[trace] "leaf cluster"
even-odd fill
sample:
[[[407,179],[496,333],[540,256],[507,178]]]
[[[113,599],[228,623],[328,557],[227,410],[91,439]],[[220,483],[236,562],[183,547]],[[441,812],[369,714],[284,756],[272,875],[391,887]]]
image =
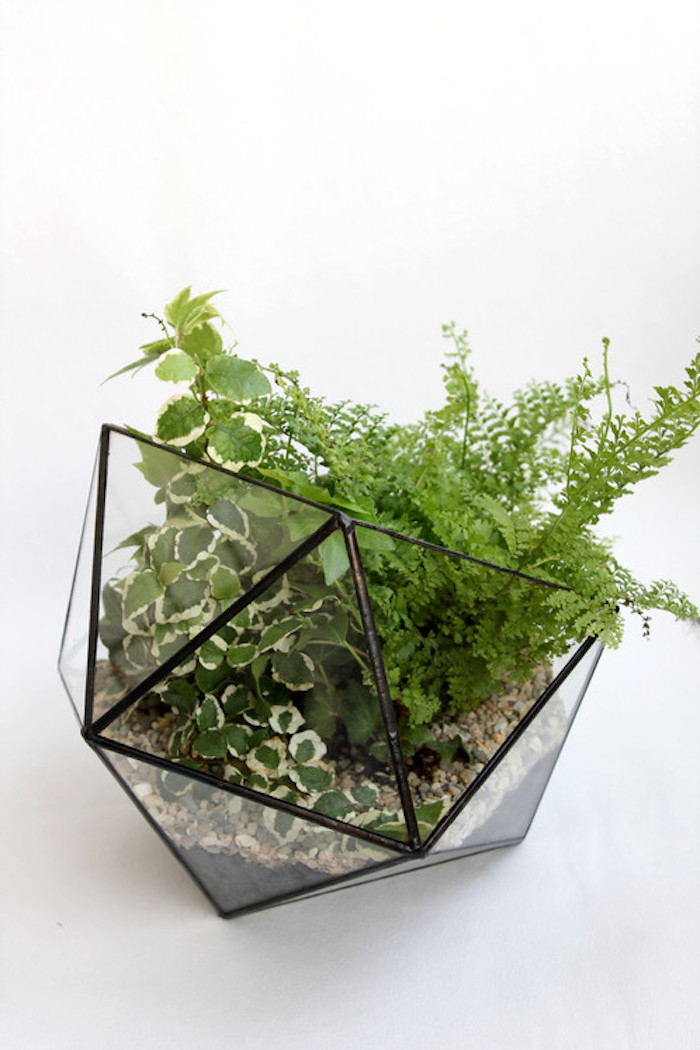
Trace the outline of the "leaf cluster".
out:
[[[681,619],[699,619],[698,609],[674,584],[659,580],[646,587],[616,560],[608,542],[595,532],[600,519],[640,481],[657,473],[700,426],[700,354],[692,358],[680,387],[658,386],[647,414],[619,405],[621,388],[609,377],[608,340],[604,341],[600,375],[585,360],[579,374],[563,381],[533,381],[504,403],[481,389],[474,372],[467,335],[450,323],[442,331],[450,346],[443,367],[445,403],[408,426],[392,424],[375,406],[328,402],[305,388],[297,374],[237,356],[235,344],[225,348],[211,293],[193,297],[187,288],[168,305],[159,323],[164,337],[142,347],[142,358],[121,371],[155,363],[158,377],[180,387],[159,412],[154,436],[163,442],[313,500],[348,511],[353,517],[508,570],[511,574],[364,529],[362,554],[392,693],[403,718],[404,735],[450,711],[474,705],[509,680],[525,680],[534,664],[565,652],[571,643],[593,634],[614,646],[622,637],[621,607],[639,613],[647,629],[651,610],[662,609]],[[142,600],[160,601],[164,578],[142,566],[123,593],[125,623]],[[323,725],[329,718],[352,736],[350,705],[339,716],[332,689],[316,690],[307,710]],[[342,576],[344,552],[331,536],[318,567],[326,587]],[[333,627],[349,646],[352,623]],[[258,640],[245,641],[258,654]]]

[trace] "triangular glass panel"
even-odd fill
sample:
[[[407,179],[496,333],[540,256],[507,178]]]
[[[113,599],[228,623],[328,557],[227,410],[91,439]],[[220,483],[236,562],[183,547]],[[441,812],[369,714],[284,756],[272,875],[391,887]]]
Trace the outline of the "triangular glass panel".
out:
[[[215,467],[188,459],[170,450],[112,428],[105,428],[98,491],[98,514],[93,594],[99,595],[99,609],[93,609],[93,638],[94,712],[88,695],[88,722],[100,718],[135,690],[222,613],[326,523],[332,522],[332,514],[289,495]]]
[[[570,669],[554,682],[554,689],[492,771],[441,834],[431,849],[431,855],[444,855],[453,851],[461,855],[520,841],[527,832],[601,653],[603,645],[593,642],[584,644],[579,650],[580,658]]]
[[[356,531],[390,692],[395,708],[421,840],[425,841],[458,802],[526,716],[551,682],[551,670],[545,662],[546,640],[542,638],[541,652],[533,651],[532,625],[540,623],[555,590],[542,582],[375,528],[358,525]],[[532,656],[526,665],[519,655],[525,650]]]
[[[156,684],[147,694],[101,729],[100,738],[158,758],[189,765],[224,782],[240,786],[330,819],[341,826],[402,843],[410,838],[391,756],[361,609],[342,531],[336,530],[314,550],[288,567],[287,571]]]
[[[164,770],[145,759],[130,757],[97,747],[103,760],[222,915],[270,905],[323,886],[330,886],[382,864],[396,856],[392,851],[272,806],[202,782],[189,775],[186,769]]]
[[[522,727],[522,735],[485,778],[482,784],[451,821],[447,818],[445,829],[423,855],[406,854],[354,876],[348,883],[353,886],[455,860],[520,842],[527,832],[552,770],[602,651],[600,643],[584,643],[571,658],[571,666],[559,677],[560,670],[568,661],[557,661],[554,670],[558,686],[539,708],[530,724]],[[305,897],[328,891],[325,887],[308,890]]]
[[[83,722],[88,662],[91,587],[90,583],[93,565],[98,477],[98,461],[96,458],[83,524],[59,655],[58,667],[64,685],[79,721]]]

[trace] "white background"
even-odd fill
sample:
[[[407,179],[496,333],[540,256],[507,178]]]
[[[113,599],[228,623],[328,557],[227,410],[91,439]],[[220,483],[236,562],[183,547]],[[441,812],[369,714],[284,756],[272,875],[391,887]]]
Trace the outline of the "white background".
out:
[[[634,402],[643,408],[653,383],[679,382],[700,330],[697,290],[700,273],[699,7],[678,3],[264,2],[0,3],[1,143],[0,338],[2,342],[2,847],[0,852],[3,1045],[13,1048],[171,1047],[436,1048],[690,1048],[700,1046],[699,643],[697,635],[659,615],[648,643],[632,624],[623,649],[605,655],[527,839],[515,849],[226,922],[219,920],[81,741],[54,665],[100,421],[150,428],[165,392],[150,376],[99,383],[156,334],[139,313],[158,309],[183,286],[228,289],[219,302],[245,352],[298,369],[319,394],[377,402],[403,420],[440,401],[441,323],[468,326],[484,385],[503,395],[534,376],[562,379],[611,337],[613,373],[631,380]],[[644,579],[670,575],[700,599],[698,544],[700,441],[620,507],[606,531],[621,535],[617,553]]]

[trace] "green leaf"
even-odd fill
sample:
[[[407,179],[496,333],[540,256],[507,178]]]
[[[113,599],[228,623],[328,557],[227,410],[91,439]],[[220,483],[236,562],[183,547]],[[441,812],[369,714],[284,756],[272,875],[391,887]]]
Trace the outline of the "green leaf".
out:
[[[227,717],[233,719],[250,707],[252,698],[250,692],[246,686],[240,685],[229,685],[224,691],[221,696],[221,703]]]
[[[191,581],[182,574],[164,590],[161,604],[156,611],[158,622],[177,622],[188,619],[198,618],[202,613],[207,595],[206,583],[199,581]]]
[[[366,807],[372,806],[378,797],[378,793],[377,789],[369,785],[356,785],[350,789],[350,794],[355,801],[360,805]]]
[[[154,572],[147,570],[135,574],[126,580],[124,588],[124,618],[129,619],[141,612],[164,593],[164,589]]]
[[[222,728],[224,721],[224,715],[218,702],[212,694],[205,696],[196,713],[196,717],[198,728],[202,731],[214,728]]]
[[[238,539],[247,537],[249,530],[248,518],[234,502],[224,499],[218,499],[207,509],[207,519],[213,527],[219,529],[222,534],[232,539]]]
[[[203,758],[222,758],[226,757],[228,748],[226,735],[222,729],[218,728],[210,728],[199,734],[195,739],[192,746],[194,751]]]
[[[175,395],[162,406],[157,419],[156,434],[160,440],[179,446],[186,445],[203,433],[205,428],[205,418],[203,406],[192,397],[185,395]]]
[[[446,810],[450,807],[448,800],[442,799],[416,808],[415,812],[421,833],[423,836],[433,830]]]
[[[225,659],[226,645],[215,636],[206,641],[202,646],[198,653],[198,658],[201,665],[208,670],[214,670],[220,666]]]
[[[142,462],[134,464],[149,483],[159,488],[164,487],[173,476],[182,470],[183,461],[180,457],[169,450],[150,445],[139,443]]]
[[[268,379],[255,363],[233,356],[221,354],[207,361],[205,369],[205,378],[210,389],[237,402],[245,401],[270,394],[271,388]]]
[[[190,715],[194,713],[197,705],[198,694],[196,689],[190,681],[182,678],[171,678],[161,696],[163,701],[183,714]]]
[[[318,766],[299,764],[289,770],[289,776],[296,785],[309,793],[314,793],[326,791],[332,781],[332,773]]]
[[[344,536],[341,531],[337,530],[327,537],[319,547],[325,582],[330,586],[346,573],[350,567]]]
[[[288,637],[300,628],[302,621],[294,617],[290,617],[276,622],[264,630],[260,638],[259,649],[262,652],[273,647],[281,640]]]
[[[243,644],[239,645],[232,645],[229,649],[226,656],[226,660],[230,667],[242,666],[250,664],[258,654],[258,650],[256,646],[251,644]]]
[[[172,382],[190,382],[197,374],[197,368],[190,356],[180,350],[172,350],[162,356],[155,370],[156,376],[162,380]]]
[[[224,566],[220,566],[212,573],[211,580],[212,596],[218,600],[227,600],[233,597],[241,591],[241,583],[237,574],[230,569]]]
[[[191,285],[179,293],[165,308],[165,317],[169,324],[181,333],[190,331],[203,322],[219,315],[217,310],[210,305],[210,300],[221,291],[215,291],[191,298]]]
[[[309,689],[313,686],[315,666],[310,657],[306,654],[294,650],[288,653],[277,651],[273,652],[272,659],[272,675],[275,680],[284,684],[292,691],[301,691]]]
[[[222,340],[220,333],[210,323],[206,322],[199,325],[183,337],[180,342],[181,349],[191,357],[196,356],[201,364],[221,352]]]
[[[261,432],[249,425],[245,420],[250,418],[248,414],[244,416],[238,415],[225,422],[214,423],[207,428],[206,433],[209,454],[214,461],[233,470],[239,470],[244,464],[255,465],[260,461],[264,447],[264,440]]]
[[[181,562],[175,561],[163,562],[158,571],[158,580],[165,588],[177,579],[184,567]]]
[[[211,552],[215,544],[215,537],[210,528],[204,526],[192,525],[181,530],[175,539],[175,552],[178,560],[188,566],[195,562],[200,554]]]
[[[374,735],[382,723],[381,713],[378,702],[369,690],[356,682],[351,682],[348,688],[348,703],[344,709],[344,721],[350,743],[357,745],[364,745]]]
[[[314,730],[304,730],[293,735],[289,742],[289,752],[298,763],[304,764],[322,759],[326,753],[327,749],[325,744]]]
[[[229,752],[235,757],[243,758],[248,751],[249,743],[252,733],[248,727],[236,724],[224,726],[224,732]]]
[[[254,759],[268,770],[277,770],[280,762],[280,754],[278,750],[268,744],[261,744],[254,752]]]
[[[312,808],[316,811],[333,818],[337,819],[341,819],[352,811],[352,807],[346,796],[342,792],[336,791],[327,791],[318,798],[314,803]]]

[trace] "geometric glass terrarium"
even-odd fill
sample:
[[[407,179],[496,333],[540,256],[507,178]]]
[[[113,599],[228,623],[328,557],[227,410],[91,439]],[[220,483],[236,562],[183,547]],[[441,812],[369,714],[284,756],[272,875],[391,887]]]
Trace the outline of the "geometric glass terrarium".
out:
[[[421,629],[421,611],[412,610],[400,648],[384,648],[383,564],[389,552],[402,551],[401,565],[416,580],[447,573],[462,597],[494,579],[531,625],[552,591],[550,584],[355,520],[343,513],[196,459],[115,427],[103,427],[59,657],[59,670],[87,741],[223,917],[519,842],[526,833],[603,647],[589,638],[551,668],[540,666],[526,685],[504,684],[503,691],[451,723],[448,719],[410,740],[400,731],[403,666],[439,665],[440,617],[448,612],[430,609],[430,632]],[[479,623],[473,636],[462,639],[464,681],[474,674]]]

